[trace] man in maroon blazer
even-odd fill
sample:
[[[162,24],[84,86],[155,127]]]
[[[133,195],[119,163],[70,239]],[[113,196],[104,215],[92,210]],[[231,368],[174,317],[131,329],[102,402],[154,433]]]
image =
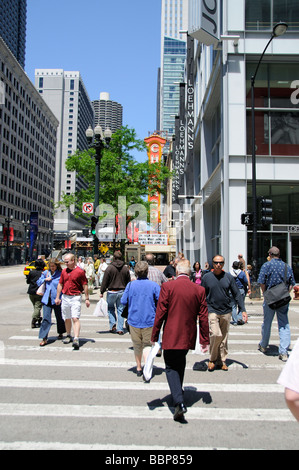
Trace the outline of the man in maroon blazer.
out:
[[[199,316],[200,336],[200,342],[204,352],[207,352],[209,343],[209,336],[208,313],[205,294],[205,289],[191,282],[189,278],[191,269],[189,261],[184,259],[178,262],[176,269],[177,277],[175,281],[170,281],[162,285],[160,293],[152,335],[152,343],[158,341],[160,331],[164,322],[162,342],[162,348],[164,351],[164,359],[166,367],[166,376],[175,406],[174,420],[179,420],[187,411],[183,399],[183,392],[182,388],[186,363],[186,356],[189,350],[195,350],[197,331],[197,319]]]

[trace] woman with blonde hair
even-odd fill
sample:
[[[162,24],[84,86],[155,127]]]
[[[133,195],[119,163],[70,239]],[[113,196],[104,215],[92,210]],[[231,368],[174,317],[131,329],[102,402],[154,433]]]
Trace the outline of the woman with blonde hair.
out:
[[[51,318],[52,310],[54,309],[57,325],[58,339],[63,339],[63,335],[66,331],[65,327],[65,323],[62,318],[61,305],[56,305],[55,302],[57,292],[57,288],[60,278],[62,269],[59,260],[52,258],[49,262],[49,270],[44,272],[36,284],[40,286],[45,283],[45,291],[41,301],[43,305],[43,318],[40,329],[39,338],[42,339],[40,346],[44,346],[47,344],[48,336],[51,326]]]

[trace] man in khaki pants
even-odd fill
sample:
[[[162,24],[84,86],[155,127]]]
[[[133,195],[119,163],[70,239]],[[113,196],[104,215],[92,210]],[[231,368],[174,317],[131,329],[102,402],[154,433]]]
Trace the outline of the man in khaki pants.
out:
[[[246,324],[248,319],[243,299],[232,275],[223,271],[224,259],[220,254],[213,257],[213,270],[205,275],[202,280],[202,285],[206,291],[206,296],[209,315],[210,341],[210,360],[208,366],[208,371],[213,371],[217,366],[226,371],[228,370],[226,363],[228,352],[228,335],[232,312],[230,292],[235,299],[242,312],[243,319]]]

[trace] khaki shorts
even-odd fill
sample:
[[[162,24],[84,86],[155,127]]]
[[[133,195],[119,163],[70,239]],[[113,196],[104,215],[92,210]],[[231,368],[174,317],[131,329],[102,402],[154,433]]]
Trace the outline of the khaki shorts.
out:
[[[137,328],[130,325],[130,333],[133,344],[135,354],[139,356],[142,352],[144,348],[149,347],[151,348],[151,339],[153,327],[145,328]]]

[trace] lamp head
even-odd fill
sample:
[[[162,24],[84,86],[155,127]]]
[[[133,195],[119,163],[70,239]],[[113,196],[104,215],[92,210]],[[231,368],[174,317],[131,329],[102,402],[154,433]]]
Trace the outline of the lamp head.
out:
[[[286,33],[288,26],[288,24],[284,22],[280,22],[276,24],[273,29],[273,36],[277,37],[280,36],[284,35]]]
[[[88,143],[91,143],[92,140],[94,135],[93,130],[91,126],[89,126],[89,127],[86,131],[86,136]]]
[[[101,140],[103,139],[103,135],[102,128],[100,125],[98,125],[95,127],[94,134],[95,132],[95,137],[97,140]]]
[[[105,139],[108,144],[111,140],[112,136],[112,132],[110,128],[107,128],[104,133]]]

